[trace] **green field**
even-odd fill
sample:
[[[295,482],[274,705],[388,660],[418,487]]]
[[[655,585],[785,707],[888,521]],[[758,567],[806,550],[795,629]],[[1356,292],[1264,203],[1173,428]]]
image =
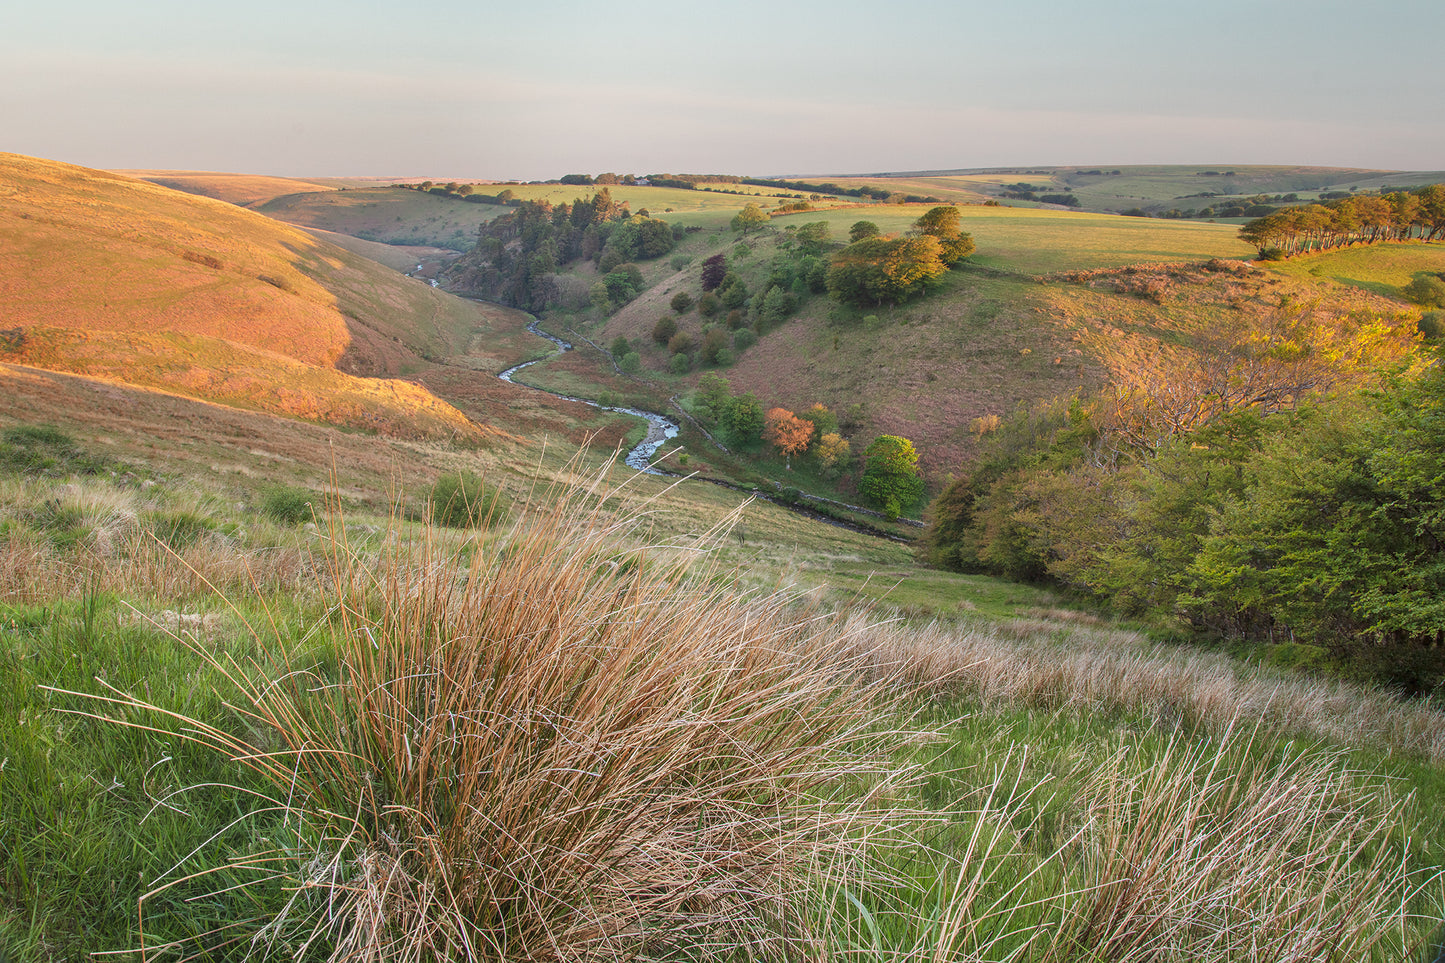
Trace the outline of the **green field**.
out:
[[[1004,207],[961,206],[962,229],[972,235],[977,248],[969,263],[1023,274],[1041,274],[1143,263],[1249,257],[1255,249],[1239,239],[1233,226],[1063,211]],[[875,207],[802,213],[779,218],[772,223],[780,227],[817,221],[829,222],[835,241],[846,241],[851,224],[859,220],[873,221],[886,233],[905,232],[928,207],[879,205]]]
[[[1445,181],[1445,172],[1392,172],[1364,169],[1219,164],[1215,165],[1082,165],[1078,167],[1021,168],[1005,171],[911,174],[886,177],[828,178],[847,187],[870,183],[909,193],[929,194],[964,202],[999,196],[1008,184],[1027,183],[1033,185],[1036,193],[1075,193],[1084,210],[1118,212],[1138,207],[1150,210],[1195,209],[1256,196],[1295,193],[1305,200],[1316,199],[1321,191],[1411,186]],[[1095,169],[1121,172],[1094,175],[1080,172]],[[1014,204],[1033,206],[1031,201],[1005,201]]]
[[[1445,243],[1406,242],[1355,247],[1299,256],[1284,261],[1269,263],[1270,270],[1302,279],[1324,279],[1393,298],[1401,297],[1400,289],[1418,276],[1445,273]]]

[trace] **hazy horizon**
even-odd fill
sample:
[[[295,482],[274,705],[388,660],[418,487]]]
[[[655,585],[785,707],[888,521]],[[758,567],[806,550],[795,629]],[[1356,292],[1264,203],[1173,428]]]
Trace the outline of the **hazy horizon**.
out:
[[[826,175],[997,167],[1164,164],[1278,164],[1417,171],[1445,169],[1445,125],[1439,125],[1434,46],[1445,31],[1445,5],[1435,0],[1398,0],[1384,17],[1335,0],[1302,6],[1278,0],[1225,0],[1197,9],[1115,0],[1079,5],[1027,0],[1007,6],[907,0],[882,12],[857,0],[772,5],[746,0],[713,9],[593,13],[586,3],[543,0],[525,9],[475,7],[444,0],[415,15],[371,3],[257,1],[241,12],[161,0],[129,8],[77,0],[0,14],[0,111],[6,118],[5,150],[100,168],[209,170],[299,176],[433,176],[522,181],[607,171]]]

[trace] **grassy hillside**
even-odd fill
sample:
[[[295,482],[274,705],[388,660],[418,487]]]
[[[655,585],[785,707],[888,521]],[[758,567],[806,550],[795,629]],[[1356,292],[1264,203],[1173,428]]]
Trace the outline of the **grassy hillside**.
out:
[[[404,188],[374,187],[324,193],[307,192],[277,197],[252,206],[261,213],[287,223],[345,234],[390,245],[431,246],[463,251],[474,244],[478,226],[507,211],[503,206],[471,203]]]
[[[0,445],[0,823],[0,952],[36,963],[168,943],[240,959],[258,937],[324,952],[362,945],[386,954],[464,934],[484,959],[612,959],[639,928],[698,959],[733,959],[735,946],[777,947],[779,960],[820,944],[849,957],[1016,959],[1068,963],[1147,959],[1159,940],[1204,963],[1271,957],[1298,963],[1334,954],[1380,962],[1427,957],[1440,917],[1442,717],[1432,708],[1154,645],[1095,618],[1023,601],[986,619],[912,626],[805,602],[790,593],[789,531],[745,518],[746,538],[698,536],[717,516],[696,513],[677,529],[672,505],[588,460],[537,463],[539,487],[508,490],[531,503],[494,528],[470,533],[429,528],[356,510],[321,518],[325,539],[211,481],[164,476],[44,431],[3,429]],[[825,566],[824,546],[808,542],[790,554]],[[834,555],[871,550],[844,532]],[[32,459],[40,437],[52,461]]]
[[[249,212],[82,170],[6,157],[0,187],[0,295],[24,320],[0,326],[0,389],[0,884],[0,958],[45,963],[150,946],[236,960],[265,949],[330,957],[567,961],[791,959],[1007,959],[1040,963],[1434,958],[1445,904],[1445,721],[1437,707],[1150,640],[1039,588],[916,568],[911,547],[820,523],[718,487],[633,473],[605,457],[627,422],[497,381],[501,368],[546,352],[517,311],[467,304]],[[956,270],[931,298],[876,312],[838,310],[816,298],[723,372],[775,402],[863,404],[858,433],[927,431],[930,468],[970,445],[973,414],[1092,386],[1192,346],[1211,329],[1309,300],[1318,312],[1368,316],[1403,308],[1377,292],[1200,258],[1228,253],[1222,229],[979,208],[964,227],[999,246],[998,261]],[[757,292],[789,219],[755,237],[699,230],[671,256],[643,264],[649,290],[609,320],[557,313],[599,341],[624,331],[657,360],[647,331],[678,289],[697,293],[700,257],[721,250]],[[289,405],[268,390],[358,406],[352,392],[387,392],[397,430],[382,437],[248,409]],[[435,479],[479,474],[501,507],[490,525],[461,531],[422,523]],[[536,374],[536,380],[664,398],[697,376],[630,381],[582,348]],[[489,428],[484,446],[426,429],[422,410],[458,412]],[[286,319],[250,324],[282,295],[301,302]],[[341,373],[362,361],[417,384]],[[1392,283],[1401,268],[1384,263],[1359,276]],[[680,216],[726,222],[725,207]]]
[[[1065,212],[961,207],[963,228],[973,233],[979,249],[937,292],[896,308],[844,311],[824,296],[813,296],[799,313],[741,354],[735,365],[720,371],[738,391],[753,390],[765,402],[800,411],[819,402],[840,413],[861,405],[853,430],[855,446],[879,434],[899,434],[918,442],[926,471],[939,478],[969,461],[976,444],[975,419],[1009,415],[1021,405],[1088,392],[1131,377],[1142,361],[1188,350],[1209,332],[1247,317],[1263,324],[1282,303],[1314,304],[1331,317],[1363,312],[1389,317],[1414,310],[1397,300],[1311,278],[1245,268],[1209,272],[1198,267],[1206,257],[1235,258],[1249,251],[1229,226]],[[640,350],[649,376],[675,390],[699,377],[674,378],[664,373],[669,354],[649,334],[675,292],[701,293],[697,266],[708,249],[729,251],[729,263],[755,293],[763,285],[783,232],[792,225],[819,220],[830,222],[835,239],[856,219],[873,219],[886,231],[903,231],[918,214],[914,207],[882,207],[775,218],[769,232],[740,244],[735,233],[701,234],[686,242],[695,262],[675,275],[666,264],[648,266],[651,289],[607,320],[593,339],[604,344],[621,334]],[[680,328],[700,339],[702,320],[695,311],[677,319]],[[1353,253],[1384,264],[1403,255],[1373,248]]]
[[[324,192],[338,189],[335,181],[217,172],[143,170],[117,170],[112,173],[149,182],[183,192],[216,199],[243,206],[249,205],[283,195],[305,192]]]
[[[12,155],[0,156],[0,296],[7,307],[0,360],[88,374],[349,426],[399,431],[412,418],[427,433],[481,437],[484,429],[415,385],[371,378],[411,375],[427,365],[425,358],[460,354],[487,321],[486,312],[310,235],[233,206],[110,174]]]

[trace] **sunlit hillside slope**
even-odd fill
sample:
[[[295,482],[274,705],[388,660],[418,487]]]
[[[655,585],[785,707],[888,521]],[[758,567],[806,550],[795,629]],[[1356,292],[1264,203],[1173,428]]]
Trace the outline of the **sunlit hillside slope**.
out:
[[[482,310],[288,226],[229,204],[102,172],[8,154],[0,156],[0,298],[5,307],[0,361],[95,376],[250,408],[394,434],[481,438],[490,430],[416,384],[397,379],[425,368],[425,358],[462,352],[484,318]]]

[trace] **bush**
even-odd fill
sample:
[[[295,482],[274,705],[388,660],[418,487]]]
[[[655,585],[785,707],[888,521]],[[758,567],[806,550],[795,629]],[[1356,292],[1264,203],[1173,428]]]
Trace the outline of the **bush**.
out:
[[[741,328],[735,332],[733,341],[736,351],[741,352],[746,350],[752,346],[757,342],[757,336],[750,328]]]
[[[1419,320],[1418,329],[1423,338],[1430,341],[1439,340],[1445,332],[1445,314],[1439,311],[1424,312]]]
[[[641,356],[638,352],[632,351],[623,355],[618,365],[624,373],[634,374],[640,371],[642,366]]]
[[[697,307],[700,314],[706,318],[710,318],[716,315],[721,307],[720,299],[713,292],[707,292],[697,301]]]
[[[663,316],[654,325],[651,334],[652,339],[659,344],[666,345],[678,332],[677,324],[671,316]]]
[[[679,315],[687,313],[695,303],[692,297],[687,291],[681,291],[674,295],[670,301],[670,305],[673,311]]]
[[[506,516],[507,509],[500,491],[487,487],[481,477],[469,472],[441,476],[433,486],[428,496],[428,512],[431,523],[453,528],[490,527]]]
[[[677,353],[672,356],[668,366],[670,371],[676,375],[682,375],[688,373],[692,367],[691,359],[687,353]]]
[[[309,489],[277,485],[267,488],[262,495],[260,509],[263,514],[281,524],[294,526],[312,521],[317,509],[322,507],[322,500]]]
[[[1445,282],[1435,276],[1422,276],[1414,279],[1402,289],[1402,293],[1406,299],[1421,306],[1433,308],[1445,308]]]

